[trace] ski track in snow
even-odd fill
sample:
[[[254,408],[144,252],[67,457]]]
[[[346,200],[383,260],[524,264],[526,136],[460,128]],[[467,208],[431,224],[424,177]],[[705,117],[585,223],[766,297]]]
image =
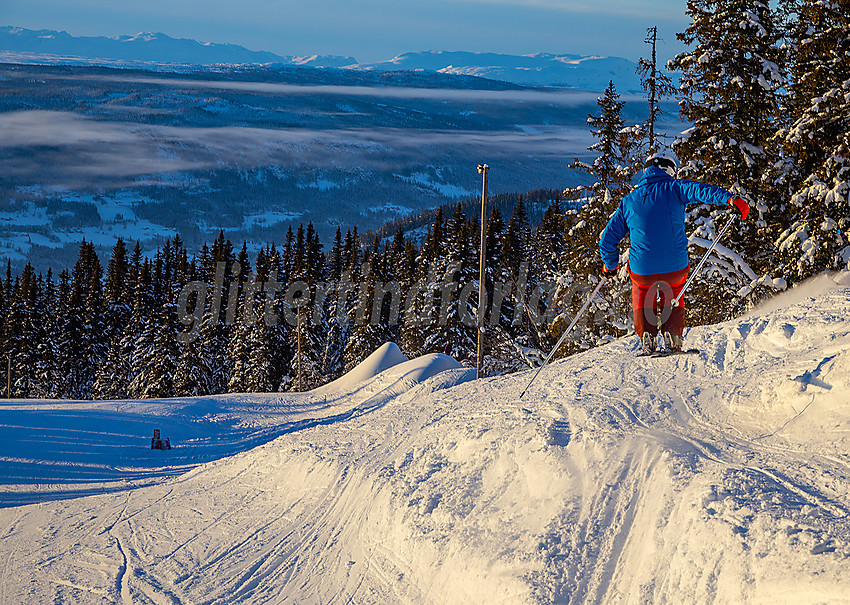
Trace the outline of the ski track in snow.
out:
[[[815,298],[796,291],[741,319],[689,331],[688,343],[701,349],[700,355],[636,359],[637,339],[627,338],[547,366],[521,402],[518,397],[530,374],[470,381],[470,373],[439,354],[407,362],[389,348],[336,387],[305,394],[228,396],[156,402],[12,402],[0,405],[0,436],[14,443],[16,427],[30,426],[26,444],[9,456],[1,451],[0,520],[0,605],[7,603],[490,603],[850,603],[850,349],[850,286],[845,275],[815,289]],[[151,455],[145,448],[155,422],[170,430],[176,449]],[[38,427],[59,427],[69,417],[74,431],[86,429],[84,414],[91,410],[89,433],[77,443],[46,429],[38,443]],[[49,466],[33,485],[16,477]],[[56,470],[59,451],[67,452],[66,477]]]

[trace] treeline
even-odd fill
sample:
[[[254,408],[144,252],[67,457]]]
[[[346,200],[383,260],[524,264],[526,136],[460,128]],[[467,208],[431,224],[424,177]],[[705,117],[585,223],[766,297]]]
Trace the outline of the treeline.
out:
[[[224,234],[192,256],[178,237],[169,241],[150,258],[143,256],[138,242],[131,252],[123,240],[118,241],[104,270],[91,242],[82,242],[74,269],[40,275],[29,263],[17,277],[8,269],[0,291],[3,340],[0,349],[13,397],[72,398],[136,398],[307,389],[332,380],[358,363],[385,341],[396,341],[408,356],[450,350],[453,356],[471,365],[475,356],[479,218],[464,214],[460,203],[449,218],[438,212],[422,245],[418,247],[399,230],[392,239],[362,244],[355,228],[343,235],[340,230],[326,251],[311,223],[289,232],[282,246],[269,245],[250,256],[244,243],[238,252]],[[552,201],[539,226],[532,229],[521,197],[506,221],[495,207],[487,221],[487,370],[493,374],[531,365],[548,338],[546,309],[556,287],[553,277],[564,273],[565,214],[558,198]]]
[[[91,243],[83,242],[74,270],[40,276],[29,264],[18,277],[8,271],[0,289],[1,355],[7,360],[14,397],[126,398],[311,388],[343,374],[385,341],[395,341],[409,357],[446,350],[470,365],[475,352],[479,222],[474,205],[457,205],[450,216],[441,207],[429,221],[424,241],[415,244],[399,224],[393,236],[362,242],[355,229],[337,235],[326,249],[311,225],[288,231],[280,248],[270,244],[250,258],[245,244],[238,253],[223,235],[191,255],[179,239],[171,240],[150,259],[118,242],[104,271]],[[704,268],[685,297],[688,326],[730,319],[772,292],[825,270],[847,269],[850,256],[850,12],[846,1],[784,0],[775,5],[724,0],[689,0],[687,10],[694,23],[679,37],[693,49],[674,58],[669,67],[682,73],[677,98],[691,128],[671,144],[682,164],[681,176],[719,185],[751,201],[753,218],[736,226]],[[650,124],[624,125],[621,102],[612,82],[598,102],[598,115],[589,116],[595,159],[572,167],[592,176],[593,185],[564,191],[566,200],[550,199],[539,224],[531,224],[525,203],[518,201],[508,219],[495,205],[486,218],[486,372],[502,373],[536,365],[578,309],[601,271],[597,239],[610,214],[630,189],[647,153],[660,145]],[[631,322],[629,280],[624,270],[601,294],[558,355],[566,355],[628,333]],[[693,268],[727,216],[723,208],[695,206],[686,214]],[[654,103],[669,90],[654,63],[641,62],[648,92]]]

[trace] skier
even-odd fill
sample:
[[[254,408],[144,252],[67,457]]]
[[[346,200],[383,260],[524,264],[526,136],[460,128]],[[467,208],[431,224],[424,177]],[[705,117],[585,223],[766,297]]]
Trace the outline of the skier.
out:
[[[691,203],[703,203],[732,206],[745,220],[750,211],[748,204],[730,192],[719,187],[676,178],[677,164],[674,156],[665,152],[651,154],[645,163],[645,170],[636,188],[624,198],[601,234],[599,244],[604,264],[602,274],[609,278],[620,270],[618,245],[626,234],[630,234],[628,268],[632,283],[632,300],[635,331],[640,338],[644,354],[651,354],[656,348],[659,318],[666,348],[672,351],[681,351],[683,341],[685,304],[681,300],[676,307],[671,307],[672,299],[678,297],[689,273],[689,266],[684,218],[685,207]],[[661,296],[661,317],[656,317],[656,292]]]

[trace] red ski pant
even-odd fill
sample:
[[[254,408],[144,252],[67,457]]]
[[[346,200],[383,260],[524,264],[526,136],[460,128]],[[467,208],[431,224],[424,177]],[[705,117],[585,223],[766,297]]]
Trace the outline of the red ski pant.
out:
[[[641,335],[646,331],[654,336],[658,334],[660,322],[662,332],[669,332],[675,335],[682,335],[684,328],[684,299],[680,300],[678,306],[672,308],[672,300],[679,295],[686,281],[689,271],[689,266],[681,270],[674,272],[650,275],[639,275],[630,271],[632,283],[632,301],[636,334]]]

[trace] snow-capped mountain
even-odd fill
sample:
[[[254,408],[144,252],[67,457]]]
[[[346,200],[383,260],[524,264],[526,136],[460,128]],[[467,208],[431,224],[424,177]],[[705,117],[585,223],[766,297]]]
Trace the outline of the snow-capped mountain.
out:
[[[431,71],[448,74],[468,75],[532,86],[550,86],[602,91],[612,79],[621,91],[640,91],[640,81],[636,74],[636,63],[623,58],[570,55],[559,55],[540,53],[521,56],[491,53],[428,51],[404,53],[388,61],[357,65],[358,70],[390,70]]]
[[[432,354],[408,361],[393,344],[384,345],[344,379],[320,391],[110,402],[7,400],[0,411],[0,556],[4,560],[2,594],[9,603],[333,603],[845,603],[850,590],[847,560],[850,555],[850,410],[846,404],[850,386],[850,275],[822,276],[778,297],[746,317],[690,330],[686,338],[701,354],[660,359],[636,358],[637,340],[633,335],[550,365],[521,401],[530,373],[473,380],[475,374],[446,355]],[[174,445],[168,452],[148,448],[155,427]]]
[[[304,57],[284,56],[269,52],[251,50],[235,44],[203,43],[192,39],[174,38],[162,33],[141,33],[130,35],[109,37],[101,36],[73,36],[64,31],[36,30],[6,26],[0,28],[0,59],[9,62],[33,62],[63,64],[102,64],[141,67],[148,63],[203,65],[218,64],[278,64],[317,67],[342,67],[357,62],[351,57],[324,56],[316,55]]]
[[[385,61],[361,64],[353,57],[316,55],[299,57],[252,50],[233,44],[202,43],[194,40],[174,38],[162,33],[141,33],[130,36],[100,37],[75,37],[63,31],[35,30],[0,26],[0,61],[9,62],[63,64],[91,64],[115,66],[155,68],[158,63],[172,69],[175,65],[268,64],[298,67],[331,68],[370,71],[414,71],[473,76],[529,86],[557,87],[602,91],[612,79],[621,92],[640,91],[640,83],[635,73],[636,63],[622,58],[540,53],[519,56],[506,54],[438,51],[408,52]]]

